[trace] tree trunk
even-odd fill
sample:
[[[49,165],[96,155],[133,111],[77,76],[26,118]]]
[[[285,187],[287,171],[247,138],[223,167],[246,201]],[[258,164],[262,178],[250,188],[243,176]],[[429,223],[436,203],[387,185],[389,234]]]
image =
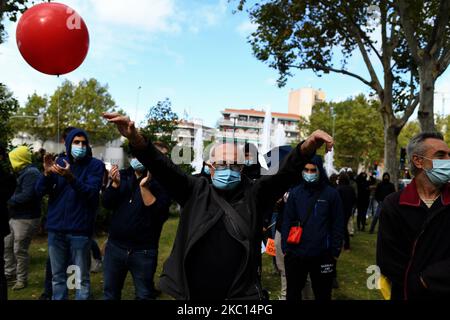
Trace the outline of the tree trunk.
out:
[[[419,105],[418,118],[422,132],[427,131],[436,131],[434,120],[434,96],[435,80],[433,74],[433,65],[429,63],[419,68],[420,84],[420,98]]]
[[[384,149],[384,158],[385,172],[389,173],[391,178],[391,182],[398,188],[399,168],[399,161],[397,155],[398,139],[401,129],[394,123],[392,123],[393,119],[384,119],[384,140],[385,144]]]

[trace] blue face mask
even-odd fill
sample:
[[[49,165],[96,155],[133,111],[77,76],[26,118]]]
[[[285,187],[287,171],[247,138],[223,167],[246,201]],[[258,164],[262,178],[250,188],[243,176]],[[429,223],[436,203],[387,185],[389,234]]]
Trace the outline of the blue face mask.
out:
[[[433,168],[429,169],[425,169],[425,172],[428,178],[434,185],[439,186],[448,183],[450,180],[450,159],[433,159],[425,158],[431,160],[433,164]]]
[[[139,171],[141,172],[146,170],[145,166],[141,163],[135,158],[133,158],[130,162],[130,164],[135,171]]]
[[[318,181],[319,175],[318,173],[308,173],[302,172],[302,174],[303,178],[306,183],[313,183]]]
[[[205,165],[203,169],[203,170],[206,175],[210,175],[211,173],[210,174],[210,170],[209,166]]]
[[[87,152],[87,148],[85,147],[81,147],[74,145],[72,145],[71,150],[71,154],[75,160],[81,159],[85,157]]]
[[[215,187],[222,190],[229,190],[233,189],[239,184],[241,180],[241,176],[240,172],[234,171],[230,169],[225,169],[223,170],[216,170],[213,177],[212,178],[212,182]]]

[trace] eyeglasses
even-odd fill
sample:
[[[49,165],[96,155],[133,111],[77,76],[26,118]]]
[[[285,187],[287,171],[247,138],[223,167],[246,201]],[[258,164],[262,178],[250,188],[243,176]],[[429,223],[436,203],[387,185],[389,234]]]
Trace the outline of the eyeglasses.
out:
[[[219,170],[217,171],[229,169],[236,172],[240,172],[243,166],[242,165],[234,164],[223,164],[225,163],[217,164],[216,163],[212,164],[212,166],[214,169],[215,170]]]

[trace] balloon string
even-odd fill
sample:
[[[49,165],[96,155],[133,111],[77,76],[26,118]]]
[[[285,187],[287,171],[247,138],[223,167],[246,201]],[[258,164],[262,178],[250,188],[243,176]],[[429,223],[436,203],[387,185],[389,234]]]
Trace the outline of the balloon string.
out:
[[[58,92],[57,103],[57,137],[58,141],[57,142],[58,148],[58,153],[60,153],[60,96],[61,92],[62,91]]]

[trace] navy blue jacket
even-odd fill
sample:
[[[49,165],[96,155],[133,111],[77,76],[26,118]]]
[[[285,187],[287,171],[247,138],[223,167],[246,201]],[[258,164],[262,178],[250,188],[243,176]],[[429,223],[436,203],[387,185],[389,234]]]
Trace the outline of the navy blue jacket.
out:
[[[136,177],[133,168],[128,169],[120,171],[120,187],[116,189],[111,186],[108,187],[103,194],[103,206],[108,209],[113,210],[113,214],[109,231],[109,238],[108,240],[121,247],[128,249],[140,250],[151,249],[158,249],[159,240],[163,224],[168,219],[169,213],[170,199],[167,193],[157,181],[152,179],[148,185],[149,189],[157,200],[150,206],[145,205],[142,199],[139,184],[143,177],[139,181]]]
[[[74,129],[68,135],[65,142],[67,156],[58,158],[56,162],[61,166],[65,166],[64,160],[69,162],[75,179],[70,183],[65,178],[55,174],[41,177],[36,186],[37,193],[41,195],[49,194],[47,225],[47,229],[52,232],[59,232],[78,235],[92,236],[95,218],[99,203],[99,194],[102,184],[105,167],[102,161],[94,158],[88,154],[85,158],[75,162],[71,154],[71,145],[74,137],[82,135],[88,139],[86,133],[80,129]]]
[[[344,231],[345,225],[342,204],[338,191],[330,186],[324,170],[321,158],[315,155],[310,162],[318,166],[320,174],[320,178],[317,183],[309,184],[303,181],[297,186],[290,190],[288,200],[284,209],[284,213],[282,229],[282,249],[284,253],[289,252],[296,256],[307,257],[315,257],[332,254],[335,258],[339,256],[344,236]],[[307,215],[307,208],[313,199],[317,190],[321,193],[314,207],[312,214],[304,227],[300,244],[288,244],[287,240],[290,228],[295,222],[304,221]]]
[[[1,180],[0,187],[0,237],[6,237],[10,232],[9,220],[10,218],[7,206],[7,202],[13,194],[16,186],[16,180],[13,174],[9,172],[5,165],[0,162],[0,182]]]
[[[28,165],[19,172],[17,177],[16,188],[13,195],[8,201],[9,213],[11,218],[18,219],[31,219],[40,218],[41,212],[41,198],[35,193],[35,186],[41,175],[40,171],[34,165]]]

